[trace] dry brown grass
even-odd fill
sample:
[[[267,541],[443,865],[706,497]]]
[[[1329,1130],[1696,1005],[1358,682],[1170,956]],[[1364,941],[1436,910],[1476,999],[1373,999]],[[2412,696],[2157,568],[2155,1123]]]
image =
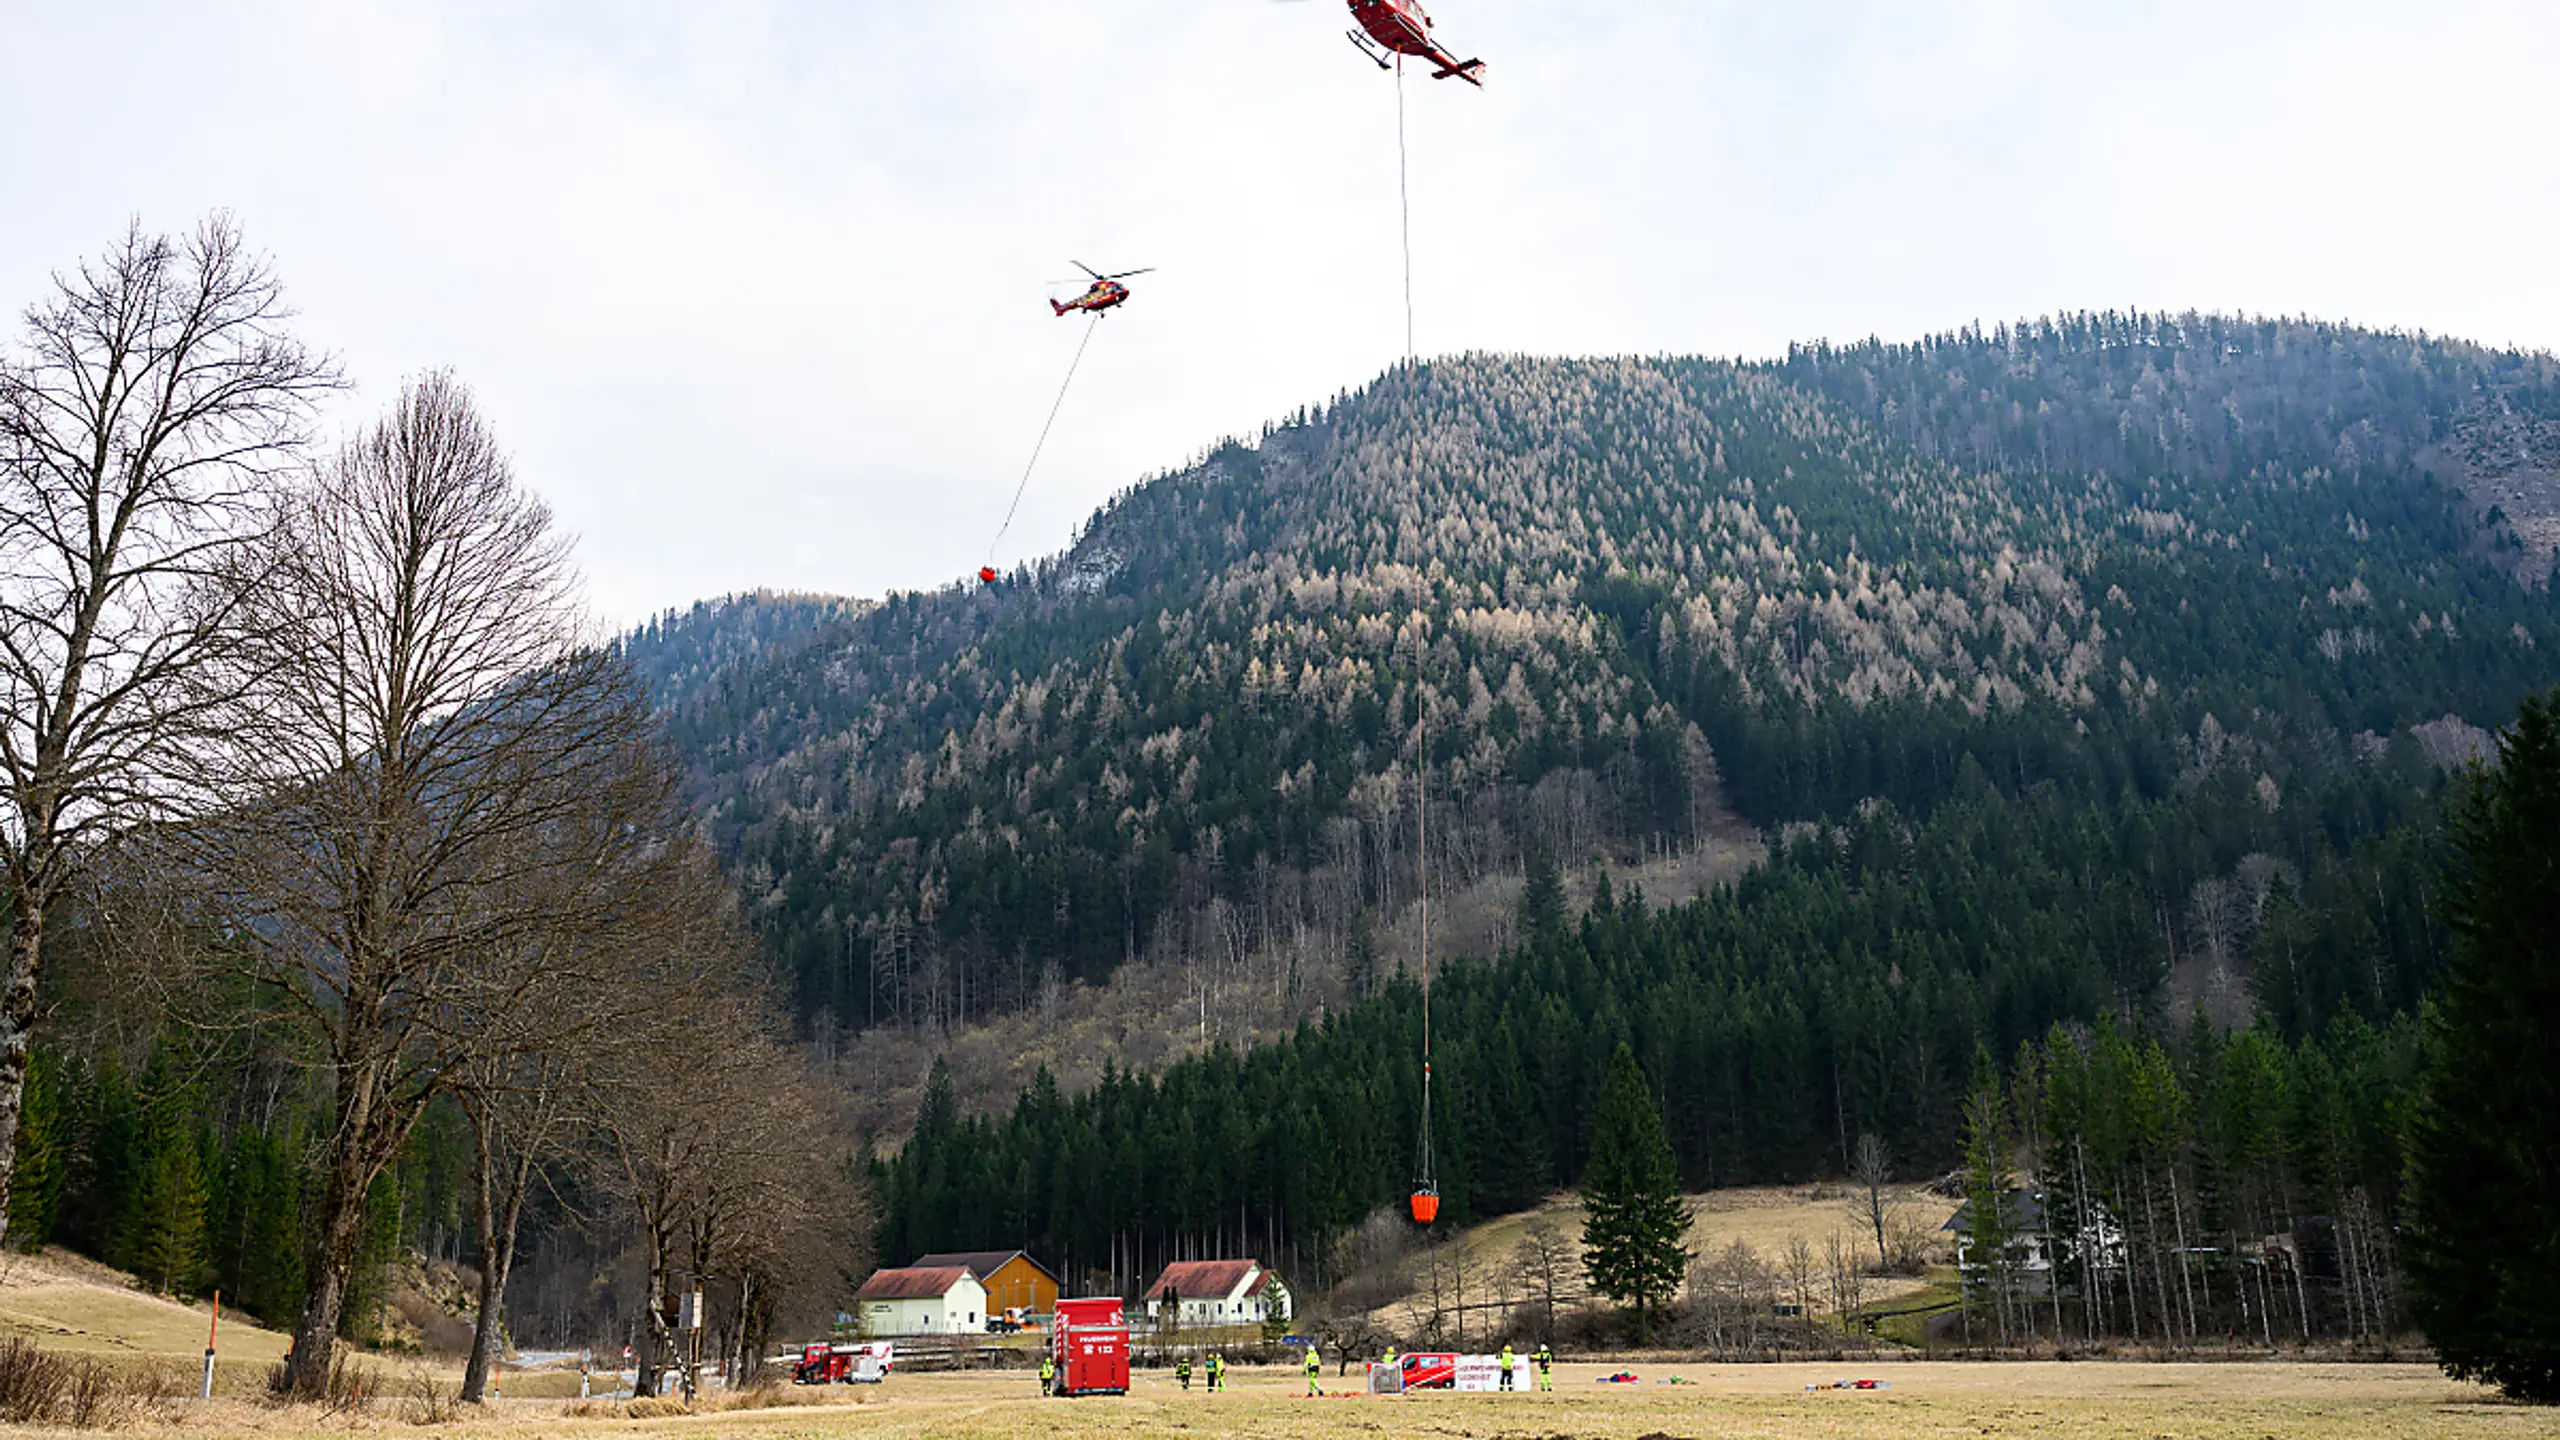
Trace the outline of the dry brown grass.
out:
[[[1773,1266],[1779,1263],[1791,1239],[1803,1238],[1819,1256],[1827,1236],[1844,1232],[1867,1265],[1875,1262],[1873,1234],[1863,1208],[1863,1194],[1842,1183],[1811,1186],[1740,1187],[1688,1195],[1692,1225],[1687,1244],[1694,1256],[1721,1250],[1740,1240]],[[1543,1221],[1577,1242],[1586,1217],[1579,1198],[1567,1192],[1532,1210],[1494,1220],[1460,1233],[1453,1241],[1476,1270],[1487,1273],[1505,1264],[1532,1224]],[[1931,1194],[1916,1184],[1891,1186],[1887,1199],[1899,1221],[1919,1224],[1932,1234],[1954,1211],[1956,1203]],[[1869,1275],[1863,1283],[1862,1304],[1881,1305],[1928,1288],[1927,1279]],[[1401,1333],[1418,1332],[1428,1300],[1418,1295],[1383,1307],[1375,1318]]]
[[[201,1359],[211,1307],[179,1302],[134,1288],[129,1276],[57,1248],[38,1255],[10,1255],[0,1267],[0,1337],[20,1336],[52,1352],[138,1358]],[[287,1337],[225,1314],[220,1333],[222,1360],[260,1371],[284,1355]]]
[[[1134,1440],[1178,1433],[1186,1440],[1376,1440],[1407,1435],[1420,1440],[1619,1440],[1765,1437],[1769,1440],[1979,1440],[1983,1435],[2114,1440],[2203,1437],[2345,1440],[2560,1436],[2560,1411],[2513,1406],[2417,1365],[1880,1362],[1869,1366],[1638,1364],[1642,1385],[1597,1385],[1601,1366],[1560,1365],[1555,1395],[1301,1398],[1299,1376],[1282,1368],[1238,1369],[1231,1394],[1181,1393],[1168,1378],[1142,1373],[1133,1394],[1123,1399],[1042,1400],[1028,1375],[900,1375],[881,1389],[797,1391],[809,1403],[778,1409],[631,1418],[618,1406],[581,1418],[555,1402],[512,1401],[424,1432],[392,1413],[330,1419],[309,1411],[263,1411],[219,1401],[210,1411],[163,1407],[125,1433],[178,1436],[340,1437],[350,1430],[537,1438],[659,1433],[680,1440],[909,1440]],[[1887,1380],[1891,1388],[1872,1392],[1807,1391],[1804,1386],[1860,1374]],[[1654,1383],[1676,1375],[1692,1384]]]

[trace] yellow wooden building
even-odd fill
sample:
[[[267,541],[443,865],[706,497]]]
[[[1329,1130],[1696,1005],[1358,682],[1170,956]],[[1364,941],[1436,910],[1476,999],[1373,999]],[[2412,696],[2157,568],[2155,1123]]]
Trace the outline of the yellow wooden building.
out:
[[[977,1252],[941,1252],[920,1257],[913,1263],[916,1268],[963,1266],[978,1278],[985,1291],[989,1316],[997,1317],[1017,1308],[1042,1316],[1053,1314],[1059,1294],[1059,1278],[1021,1249]]]

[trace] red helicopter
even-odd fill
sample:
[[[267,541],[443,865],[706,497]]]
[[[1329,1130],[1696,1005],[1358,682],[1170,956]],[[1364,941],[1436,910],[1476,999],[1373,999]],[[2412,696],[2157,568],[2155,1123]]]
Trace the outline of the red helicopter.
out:
[[[1093,279],[1092,284],[1083,294],[1068,302],[1050,301],[1055,314],[1062,317],[1072,312],[1085,311],[1098,315],[1127,301],[1131,293],[1129,288],[1119,282],[1125,278],[1151,272],[1151,267],[1108,275],[1097,272],[1079,262],[1071,262]]]
[[[1418,0],[1348,0],[1348,8],[1362,30],[1346,32],[1354,44],[1382,69],[1392,68],[1387,52],[1429,61],[1438,67],[1432,78],[1461,78],[1481,88],[1485,63],[1475,59],[1461,61],[1431,38],[1432,20]]]

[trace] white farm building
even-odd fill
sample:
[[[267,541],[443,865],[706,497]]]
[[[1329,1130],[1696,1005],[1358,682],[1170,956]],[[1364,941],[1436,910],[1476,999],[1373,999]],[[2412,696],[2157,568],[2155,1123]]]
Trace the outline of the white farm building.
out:
[[[873,1338],[983,1333],[987,1317],[986,1291],[977,1277],[965,1266],[885,1269],[875,1272],[856,1294],[856,1311],[864,1334]]]

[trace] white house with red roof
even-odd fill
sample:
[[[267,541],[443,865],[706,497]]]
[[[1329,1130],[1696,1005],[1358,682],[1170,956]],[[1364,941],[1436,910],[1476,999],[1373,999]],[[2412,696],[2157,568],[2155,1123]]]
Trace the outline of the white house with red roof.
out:
[[[885,1269],[875,1272],[856,1294],[855,1306],[864,1334],[871,1337],[967,1334],[983,1333],[987,1316],[987,1293],[977,1276],[965,1264]]]
[[[1174,1323],[1181,1328],[1259,1325],[1271,1320],[1288,1320],[1292,1314],[1292,1296],[1277,1274],[1246,1258],[1179,1262],[1168,1265],[1143,1297],[1147,1318],[1161,1324],[1165,1318],[1164,1306],[1169,1299],[1180,1307]]]

